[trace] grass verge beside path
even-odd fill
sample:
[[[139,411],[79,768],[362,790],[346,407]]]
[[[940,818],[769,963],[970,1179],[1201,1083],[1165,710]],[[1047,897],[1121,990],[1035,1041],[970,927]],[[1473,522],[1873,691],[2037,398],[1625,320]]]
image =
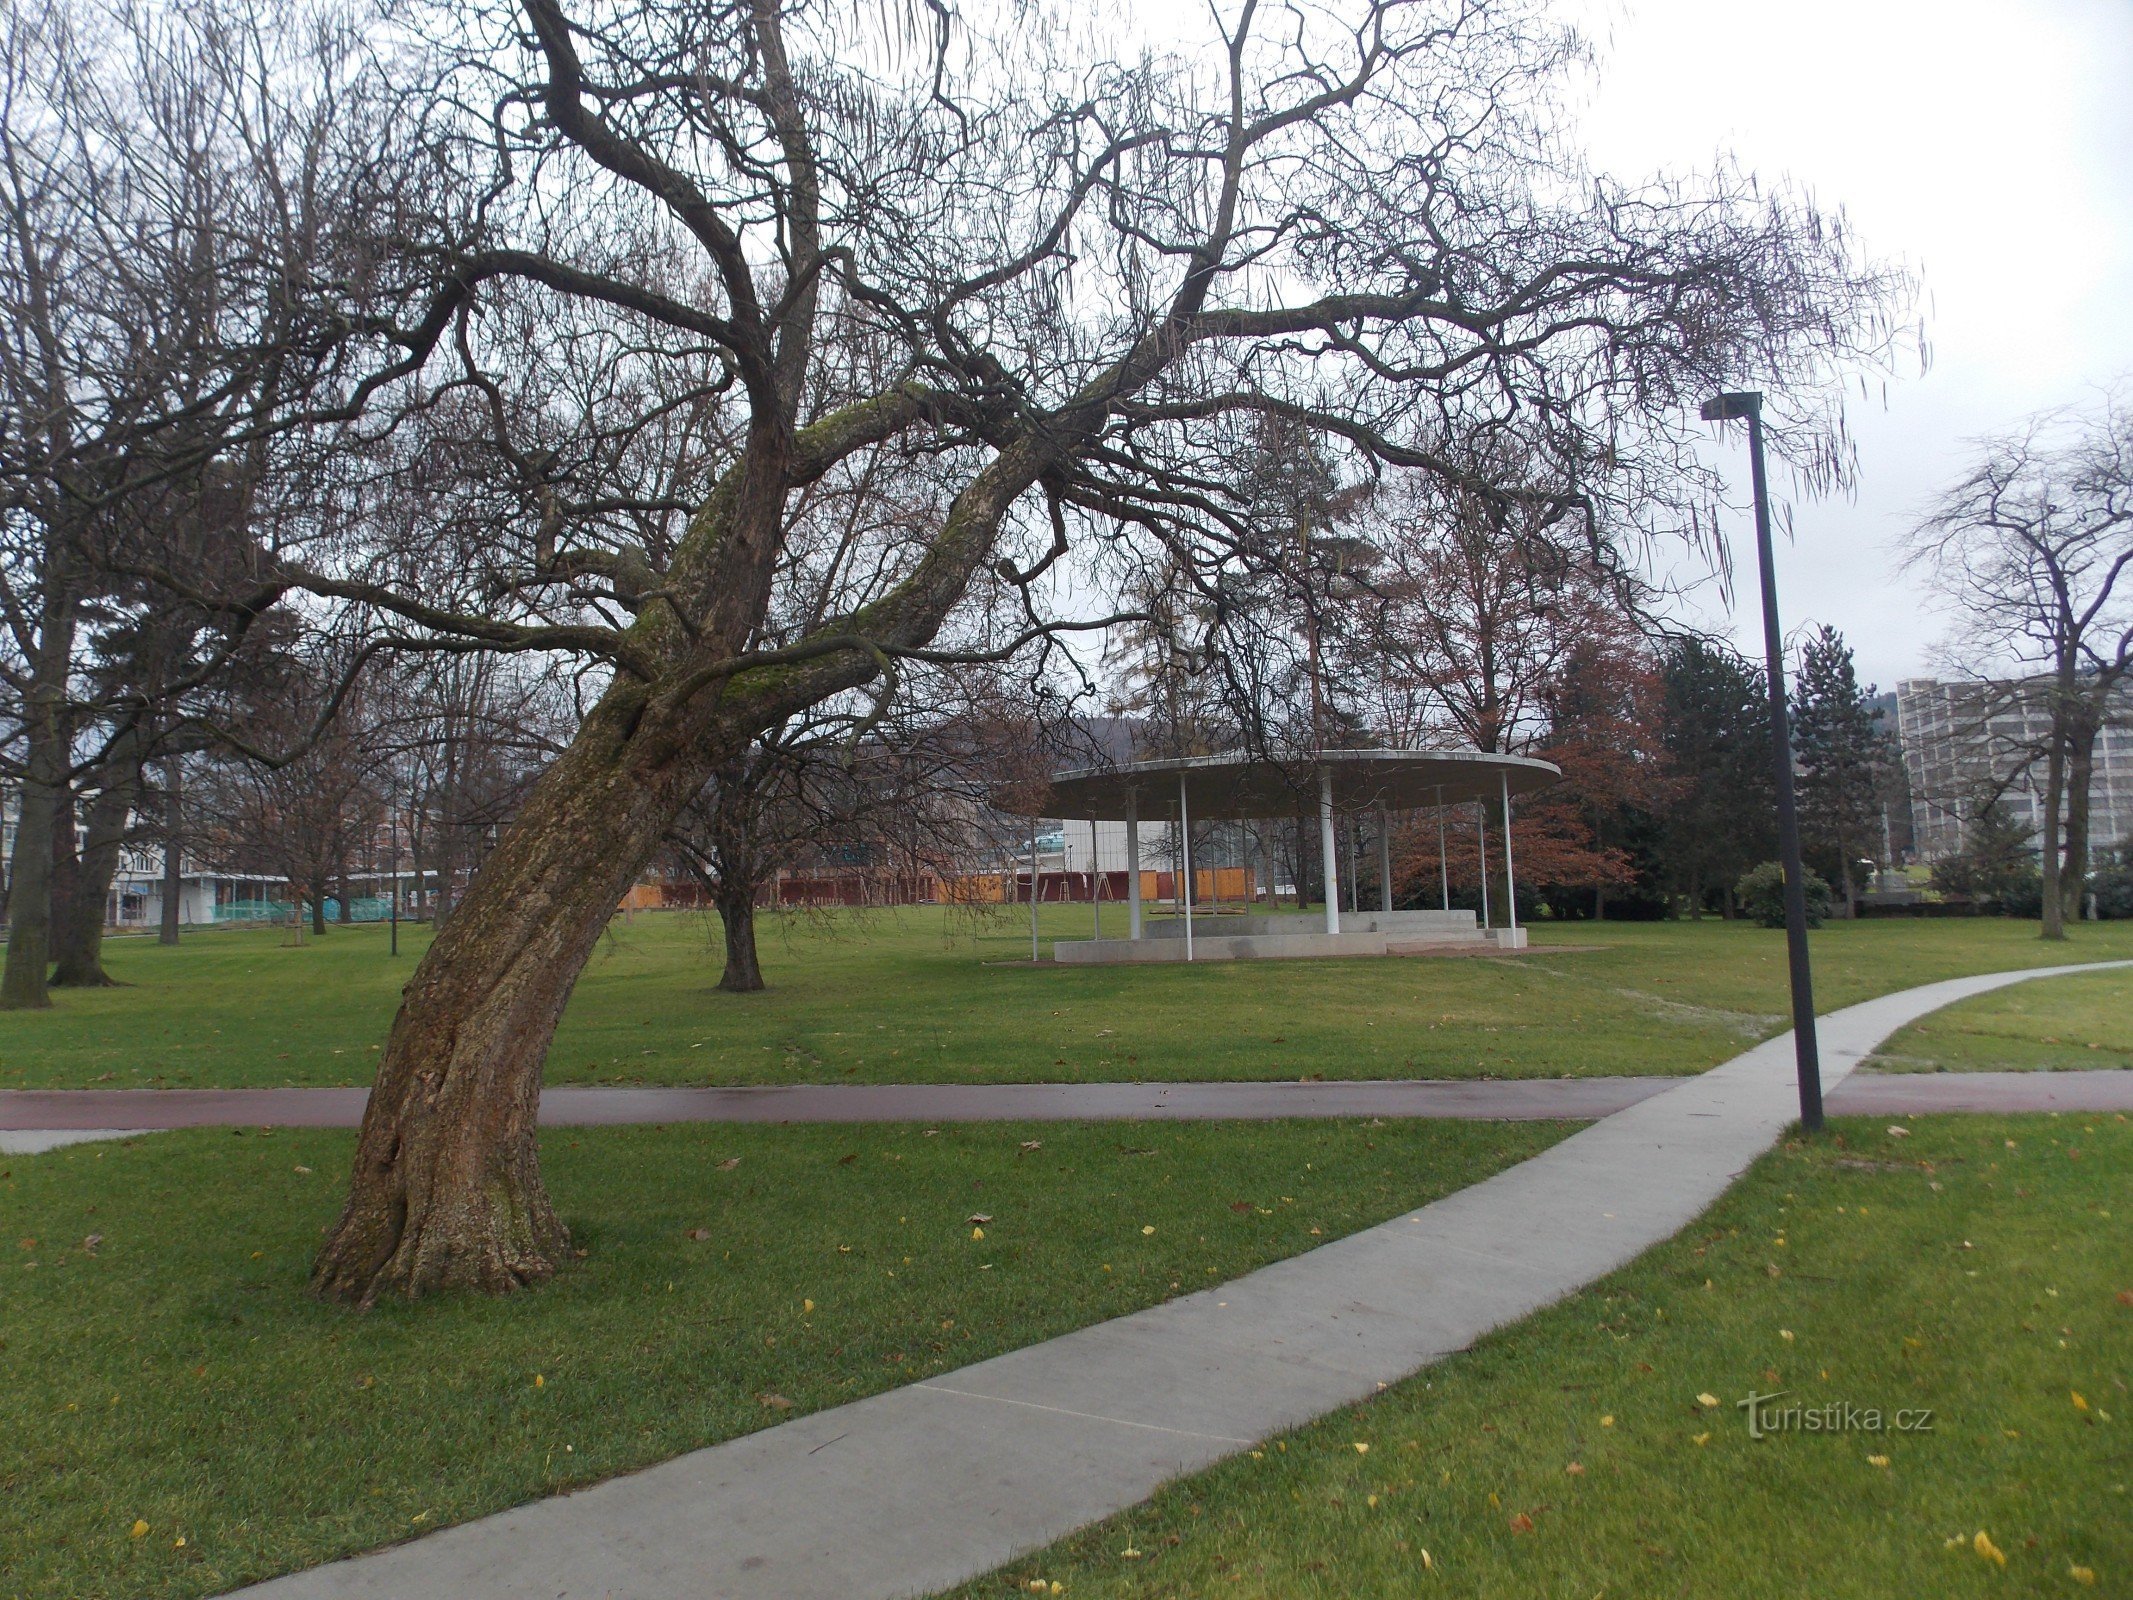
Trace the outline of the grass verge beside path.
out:
[[[1741,923],[1535,924],[1536,949],[1523,957],[1379,959],[1086,968],[1027,965],[1027,923],[1014,916],[982,924],[924,908],[765,928],[766,993],[740,997],[717,992],[716,920],[692,913],[649,914],[616,923],[579,983],[547,1066],[549,1083],[968,1082],[1689,1074],[1706,1069],[1787,1025],[1783,934]],[[51,1012],[0,1014],[0,1088],[368,1084],[393,1006],[427,935],[403,927],[401,957],[389,958],[383,929],[355,926],[290,949],[278,930],[198,933],[173,950],[133,937],[109,941],[108,965],[126,987],[58,993]],[[1974,919],[1834,923],[1813,935],[1817,1000],[1825,1010],[1936,979],[1989,970],[2133,956],[2133,923],[2083,924],[2063,946],[2040,942],[2034,923]],[[1085,937],[1088,907],[1044,907],[1046,937]]]
[[[2035,1070],[2044,1071],[2133,1068],[2133,968],[2036,981],[1989,993],[1944,1009],[1900,1031],[1861,1065],[1871,1071],[1912,1072]]]
[[[527,1296],[386,1305],[362,1316],[305,1297],[306,1265],[341,1197],[353,1137],[339,1132],[197,1130],[0,1161],[0,1596],[193,1596],[411,1536],[1063,1333],[1250,1270],[1474,1182],[1564,1137],[1568,1124],[1310,1123],[1270,1124],[638,1128],[551,1131],[542,1144],[551,1190],[588,1257]]]
[[[1433,1595],[1851,1597],[2133,1594],[2133,1130],[2123,1116],[1912,1119],[1903,1139],[1868,1121],[1836,1121],[1834,1140],[1773,1152],[1697,1224],[1621,1272],[1357,1407],[1168,1488],[1151,1501],[959,1591],[962,1600],[1030,1590],[1123,1600],[1371,1600]],[[1738,1401],[1781,1390],[1783,1405],[1933,1412],[1931,1431],[1784,1432],[1753,1441]]]

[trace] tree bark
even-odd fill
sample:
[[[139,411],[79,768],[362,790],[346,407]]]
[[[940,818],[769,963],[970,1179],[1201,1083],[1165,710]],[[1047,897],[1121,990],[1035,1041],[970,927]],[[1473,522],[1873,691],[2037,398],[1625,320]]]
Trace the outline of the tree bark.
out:
[[[323,937],[327,929],[324,907],[325,889],[325,879],[323,874],[316,874],[309,885],[310,909],[312,931],[315,937]]]
[[[65,939],[69,908],[73,906],[80,879],[79,801],[71,785],[60,796],[54,814],[51,874],[47,894],[48,913],[47,948],[48,962],[56,962]]]
[[[719,678],[707,671],[745,648],[768,606],[792,479],[791,435],[783,423],[755,424],[742,457],[698,512],[666,575],[670,590],[701,598],[699,621],[685,628],[674,609],[645,610],[631,630],[645,653],[660,659],[652,679],[620,674],[540,780],[416,968],[391,1029],[364,1116],[346,1204],[312,1268],[315,1294],[358,1304],[458,1287],[501,1293],[552,1275],[570,1239],[540,1180],[535,1128],[543,1062],[571,990],[618,905],[685,805],[761,728],[872,679],[880,657],[857,648]],[[1009,445],[958,494],[924,558],[887,597],[838,622],[838,628],[894,645],[929,641],[994,546],[1001,519],[1055,457],[1058,434]]]
[[[730,889],[722,878],[715,902],[724,927],[726,961],[718,986],[723,991],[739,993],[758,992],[765,988],[759,961],[755,933],[753,885],[737,885]]]
[[[312,1270],[314,1293],[359,1304],[453,1288],[506,1292],[552,1275],[570,1240],[541,1183],[535,1133],[542,1063],[576,979],[624,894],[715,763],[705,741],[675,738],[673,728],[644,710],[649,690],[628,682],[611,690],[568,749],[535,785],[524,808],[418,965],[393,1024],[364,1117],[348,1200]]]
[[[9,863],[9,894],[6,898],[6,973],[0,976],[0,1011],[42,1011],[51,1004],[51,833],[60,813],[60,791],[67,779],[51,777],[51,760],[31,742],[30,773],[21,786],[21,813],[15,817],[15,852]]]
[[[55,830],[68,781],[67,753],[54,724],[58,719],[31,715],[25,778],[20,794],[17,834],[10,865],[8,937],[4,973],[0,973],[0,1010],[48,1008],[50,1004],[48,976]]]
[[[432,906],[432,929],[444,927],[453,911],[456,865],[452,831],[448,824],[440,823],[437,829],[436,862],[437,885]]]
[[[50,981],[54,987],[101,987],[115,984],[100,963],[109,894],[118,868],[126,830],[141,783],[138,766],[123,771],[99,793],[89,810],[76,865],[65,899],[54,898],[53,956],[56,963]]]
[[[2092,797],[2096,746],[2100,729],[2100,708],[2094,713],[2086,703],[2070,717],[2067,732],[2067,756],[2064,863],[2060,882],[2062,921],[2077,921],[2081,919],[2090,844]]]
[[[162,904],[158,938],[161,945],[177,945],[180,941],[180,917],[183,880],[183,849],[182,802],[180,789],[181,769],[179,758],[172,756],[165,760],[164,789],[165,812],[163,838]]]
[[[2040,834],[2040,858],[2042,898],[2040,938],[2055,942],[2065,938],[2061,877],[2061,847],[2066,787],[2066,722],[2073,682],[2071,664],[2064,665],[2056,677],[2051,709],[2044,812]]]

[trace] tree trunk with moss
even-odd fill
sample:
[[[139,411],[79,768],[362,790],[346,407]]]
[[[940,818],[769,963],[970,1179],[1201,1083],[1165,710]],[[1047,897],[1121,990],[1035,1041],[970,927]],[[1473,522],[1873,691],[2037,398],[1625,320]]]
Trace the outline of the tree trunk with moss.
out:
[[[642,687],[612,689],[570,748],[545,774],[421,962],[393,1023],[361,1131],[350,1198],[314,1268],[313,1287],[319,1294],[366,1304],[383,1295],[413,1296],[453,1287],[503,1292],[551,1275],[569,1243],[540,1179],[536,1134],[541,1066],[574,982],[632,882],[710,766],[702,756],[642,719]]]
[[[458,1288],[504,1293],[552,1274],[569,1242],[540,1177],[535,1129],[543,1063],[572,987],[616,909],[691,797],[764,726],[873,677],[879,658],[866,649],[832,648],[803,661],[732,672],[720,665],[744,650],[767,598],[786,492],[781,442],[773,437],[731,471],[698,514],[670,569],[669,588],[706,594],[704,621],[684,630],[666,610],[648,610],[630,631],[644,661],[662,663],[651,681],[620,673],[567,748],[545,772],[419,963],[392,1026],[361,1129],[348,1199],[312,1269],[314,1293],[359,1304]],[[839,625],[898,645],[928,640],[990,550],[1003,515],[1034,478],[1041,457],[1025,446],[1006,450],[959,495],[928,555],[891,595]]]

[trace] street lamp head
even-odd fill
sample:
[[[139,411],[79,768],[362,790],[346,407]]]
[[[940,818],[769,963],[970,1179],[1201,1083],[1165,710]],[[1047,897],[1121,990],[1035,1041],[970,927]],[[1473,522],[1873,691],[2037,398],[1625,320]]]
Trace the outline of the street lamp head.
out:
[[[1704,421],[1715,421],[1759,417],[1763,396],[1757,391],[1723,393],[1704,403],[1700,414]]]

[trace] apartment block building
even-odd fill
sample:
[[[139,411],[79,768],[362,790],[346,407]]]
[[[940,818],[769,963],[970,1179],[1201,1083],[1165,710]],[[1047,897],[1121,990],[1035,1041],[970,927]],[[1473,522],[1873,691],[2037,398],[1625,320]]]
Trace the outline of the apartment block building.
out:
[[[1918,858],[1928,862],[1959,853],[1980,796],[1997,792],[2013,815],[2040,839],[2050,718],[2044,680],[1946,680],[1919,678],[1899,681],[1896,692],[1896,721],[1909,781],[1914,842]],[[2133,833],[2133,685],[2123,685],[2114,698],[2098,743],[2091,792],[2091,837],[2096,848],[2114,844]]]

